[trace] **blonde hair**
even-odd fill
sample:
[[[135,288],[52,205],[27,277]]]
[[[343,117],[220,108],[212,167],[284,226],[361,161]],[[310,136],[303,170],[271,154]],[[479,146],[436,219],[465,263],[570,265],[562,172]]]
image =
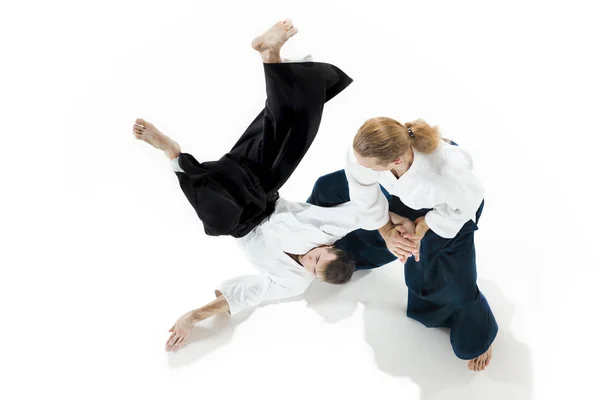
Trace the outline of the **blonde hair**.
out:
[[[376,158],[381,165],[385,165],[395,161],[399,157],[406,153],[411,147],[420,152],[428,154],[432,153],[437,147],[440,141],[440,135],[437,126],[432,127],[423,120],[417,120],[403,124],[393,119],[385,117],[378,117],[367,120],[360,128],[354,138],[353,147],[356,152],[362,157],[369,158],[371,157]],[[409,127],[412,133],[412,137],[409,132]]]

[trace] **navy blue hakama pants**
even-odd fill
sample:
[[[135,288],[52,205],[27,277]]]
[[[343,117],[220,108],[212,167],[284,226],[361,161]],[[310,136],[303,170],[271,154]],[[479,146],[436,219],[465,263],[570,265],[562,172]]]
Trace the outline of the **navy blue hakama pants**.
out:
[[[476,284],[477,279],[474,236],[483,207],[483,202],[476,214],[477,222],[469,221],[454,238],[444,239],[430,229],[421,241],[420,261],[416,262],[411,256],[404,265],[405,279],[408,290],[407,316],[416,320],[428,327],[444,327],[450,329],[450,341],[456,356],[467,361],[485,353],[496,337],[498,326],[488,303]],[[348,252],[356,258],[357,269],[367,269],[379,267],[397,259],[388,250],[378,231],[367,231],[359,229],[349,234],[335,243],[336,247]],[[347,180],[344,171],[340,170],[322,177],[318,179],[307,202],[315,205],[327,207],[350,201]],[[382,190],[390,202],[390,211],[412,220],[425,215],[430,209],[415,210],[404,205],[397,196],[390,196],[382,187]]]

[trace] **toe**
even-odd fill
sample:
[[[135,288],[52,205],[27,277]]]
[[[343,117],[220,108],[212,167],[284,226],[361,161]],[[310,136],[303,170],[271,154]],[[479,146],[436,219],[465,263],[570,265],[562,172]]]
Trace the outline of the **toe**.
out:
[[[290,38],[295,35],[298,31],[298,29],[294,27],[294,28],[291,29],[287,31],[287,38]]]
[[[287,18],[282,21],[284,26],[287,28],[285,29],[289,29],[293,27],[293,25],[292,21],[288,18]]]
[[[135,123],[141,125],[146,126],[147,124],[147,122],[143,119],[140,118],[136,119]]]
[[[474,370],[476,371],[480,371],[481,369],[481,356],[478,356],[474,363]]]

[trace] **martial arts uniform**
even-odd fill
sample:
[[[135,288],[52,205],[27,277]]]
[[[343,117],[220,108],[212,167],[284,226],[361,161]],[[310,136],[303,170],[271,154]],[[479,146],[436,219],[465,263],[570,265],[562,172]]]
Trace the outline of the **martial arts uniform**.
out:
[[[355,262],[356,270],[363,270],[377,268],[397,260],[397,257],[388,251],[384,240],[377,230],[365,230],[359,228],[349,233],[335,243],[335,247],[340,249],[352,255]],[[344,170],[341,170],[322,176],[315,182],[311,195],[307,200],[307,203],[323,207],[330,207],[342,204],[350,201],[348,182]],[[383,194],[386,198],[391,199],[389,193],[382,187],[380,187]]]
[[[218,289],[228,302],[231,314],[266,301],[279,300],[302,294],[314,278],[306,269],[286,254],[304,254],[315,247],[332,244],[348,232],[357,228],[355,221],[356,212],[348,205],[332,208],[321,208],[302,203],[295,203],[279,198],[278,191],[291,175],[309,148],[317,133],[325,103],[345,89],[353,81],[342,70],[330,64],[311,62],[294,62],[264,65],[267,96],[265,108],[254,120],[231,150],[217,161],[198,162],[191,154],[182,153],[172,163],[184,193],[200,218],[208,235],[232,235],[260,274],[239,277],[223,282]]]
[[[311,145],[317,133],[325,103],[345,89],[353,81],[342,71],[331,64],[312,62],[264,64],[267,98],[265,107],[250,125],[230,151],[218,160],[199,163],[191,154],[180,153],[178,163],[183,172],[177,172],[181,188],[203,223],[207,235],[230,235],[237,238],[244,236],[273,212],[280,188],[291,175]]]
[[[318,246],[333,244],[349,232],[356,229],[356,213],[349,202],[337,207],[325,208],[297,202],[291,202],[279,197],[274,212],[245,236],[236,240],[251,264],[258,270],[259,274],[241,276],[223,282],[218,288],[228,302],[231,315],[250,307],[269,301],[275,301],[302,295],[315,277],[287,254],[301,255]]]
[[[433,154],[427,155],[414,150],[414,161],[408,171],[398,179],[389,171],[373,171],[358,164],[351,147],[347,153],[347,169],[320,178],[308,202],[323,206],[339,204],[344,200],[351,200],[358,212],[358,223],[363,229],[374,230],[386,224],[389,219],[389,211],[413,220],[423,215],[430,228],[421,242],[420,262],[410,257],[405,264],[405,280],[409,289],[407,315],[429,327],[446,327],[451,329],[450,338],[454,352],[460,359],[472,359],[484,353],[489,347],[497,334],[498,326],[486,299],[477,287],[474,236],[483,206],[483,186],[472,172],[473,164],[470,155],[459,147],[442,141]],[[335,246],[344,250],[349,246],[354,257],[360,257],[362,268],[371,268],[396,259],[385,248],[385,243],[376,231],[356,231],[337,242]],[[389,199],[381,189],[380,184],[390,193]]]

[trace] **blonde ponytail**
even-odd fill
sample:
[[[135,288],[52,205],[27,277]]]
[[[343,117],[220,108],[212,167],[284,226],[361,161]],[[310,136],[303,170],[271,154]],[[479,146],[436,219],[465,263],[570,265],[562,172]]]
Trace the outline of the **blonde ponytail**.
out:
[[[393,162],[399,157],[406,153],[411,147],[420,152],[428,154],[434,152],[440,141],[440,135],[437,127],[432,127],[422,120],[418,120],[407,123],[404,125],[393,119],[385,117],[376,117],[368,120],[361,126],[354,139],[353,147],[356,152],[363,157],[368,158],[372,157],[377,159],[380,165],[384,165]]]
[[[405,124],[406,129],[412,131],[413,135],[410,139],[412,147],[419,152],[429,154],[435,150],[440,142],[440,135],[437,126],[432,127],[423,120],[419,119]]]

